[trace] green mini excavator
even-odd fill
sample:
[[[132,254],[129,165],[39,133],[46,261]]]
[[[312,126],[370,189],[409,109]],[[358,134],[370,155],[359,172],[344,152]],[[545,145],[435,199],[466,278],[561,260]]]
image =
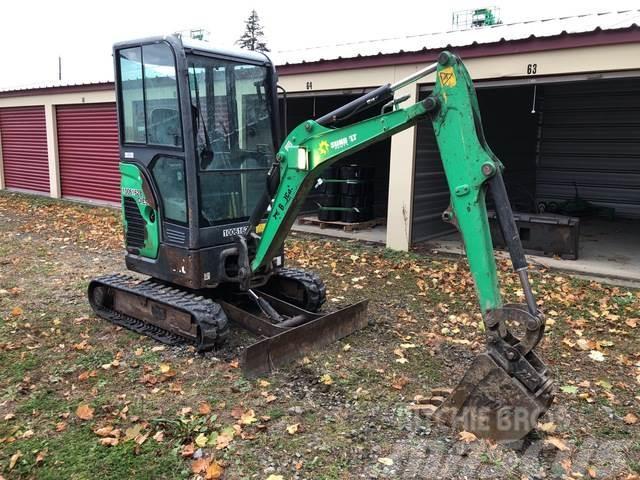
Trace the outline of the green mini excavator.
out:
[[[325,286],[316,273],[285,267],[284,242],[306,197],[325,169],[341,159],[414,125],[421,119],[431,119],[451,193],[450,206],[443,214],[462,234],[484,321],[488,349],[478,357],[455,390],[434,413],[437,420],[497,440],[515,440],[527,434],[553,401],[552,382],[544,364],[533,350],[543,337],[545,323],[528,281],[527,266],[501,174],[503,167],[484,141],[477,101],[470,77],[459,58],[444,51],[436,62],[400,81],[380,87],[319,118],[301,123],[280,143],[276,70],[267,56],[255,52],[215,49],[206,43],[167,36],[115,44],[114,57],[121,153],[120,171],[127,268],[146,277],[113,274],[92,280],[88,290],[90,304],[99,317],[168,344],[190,344],[200,351],[218,348],[228,339],[229,320],[257,335],[260,340],[243,351],[242,364],[246,375],[263,375],[314,348],[320,348],[367,325],[366,300],[329,314],[318,313],[325,300]],[[502,304],[484,199],[488,187],[492,193],[498,220],[527,301],[525,305]],[[433,91],[426,99],[405,107],[406,98],[393,98],[396,91],[434,72],[436,81]],[[381,113],[350,122],[355,115],[377,106]]]

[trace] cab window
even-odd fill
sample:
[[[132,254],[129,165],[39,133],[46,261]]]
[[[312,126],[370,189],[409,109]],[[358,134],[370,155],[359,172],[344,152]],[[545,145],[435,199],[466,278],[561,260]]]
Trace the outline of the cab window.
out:
[[[124,143],[139,143],[182,148],[183,142],[177,88],[176,70],[174,56],[168,44],[160,43],[119,50],[121,112],[124,131]]]

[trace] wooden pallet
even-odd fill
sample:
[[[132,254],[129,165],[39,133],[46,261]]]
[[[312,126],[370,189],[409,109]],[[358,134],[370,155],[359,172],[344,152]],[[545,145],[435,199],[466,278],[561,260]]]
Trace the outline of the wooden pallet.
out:
[[[302,225],[313,225],[318,226],[322,229],[329,228],[340,228],[347,232],[349,232],[373,228],[376,226],[386,224],[386,219],[382,218],[378,218],[362,222],[352,222],[354,223],[339,221],[325,221],[319,220],[317,216],[307,216],[298,218],[298,223]]]

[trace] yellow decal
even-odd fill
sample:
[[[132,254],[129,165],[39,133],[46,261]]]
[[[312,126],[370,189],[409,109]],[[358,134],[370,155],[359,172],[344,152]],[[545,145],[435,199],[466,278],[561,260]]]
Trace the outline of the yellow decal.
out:
[[[438,74],[440,82],[443,87],[455,87],[457,82],[455,74],[453,67],[449,66],[442,69]]]
[[[318,151],[320,155],[324,155],[328,153],[329,149],[329,145],[328,141],[324,140],[320,142],[318,149]]]
[[[265,229],[266,223],[261,223],[256,226],[256,233],[259,234],[263,233],[264,229]]]

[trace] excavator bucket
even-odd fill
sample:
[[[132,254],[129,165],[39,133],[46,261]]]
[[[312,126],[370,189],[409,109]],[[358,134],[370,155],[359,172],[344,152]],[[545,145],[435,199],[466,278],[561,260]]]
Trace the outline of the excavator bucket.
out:
[[[222,306],[228,318],[242,327],[261,337],[260,340],[246,348],[242,354],[241,365],[245,376],[254,377],[268,374],[274,370],[310,352],[321,348],[367,326],[368,322],[367,310],[368,299],[328,314],[311,313],[260,291],[259,295],[263,298],[280,314],[287,319],[279,323],[273,323],[258,311],[252,311],[250,304],[240,305],[222,302]]]
[[[539,417],[544,414],[551,404],[552,398],[549,385],[537,392],[532,392],[494,360],[488,352],[478,355],[458,385],[433,414],[432,419],[457,429],[471,432],[480,438],[490,438],[497,441],[508,442],[520,440],[536,426]]]

